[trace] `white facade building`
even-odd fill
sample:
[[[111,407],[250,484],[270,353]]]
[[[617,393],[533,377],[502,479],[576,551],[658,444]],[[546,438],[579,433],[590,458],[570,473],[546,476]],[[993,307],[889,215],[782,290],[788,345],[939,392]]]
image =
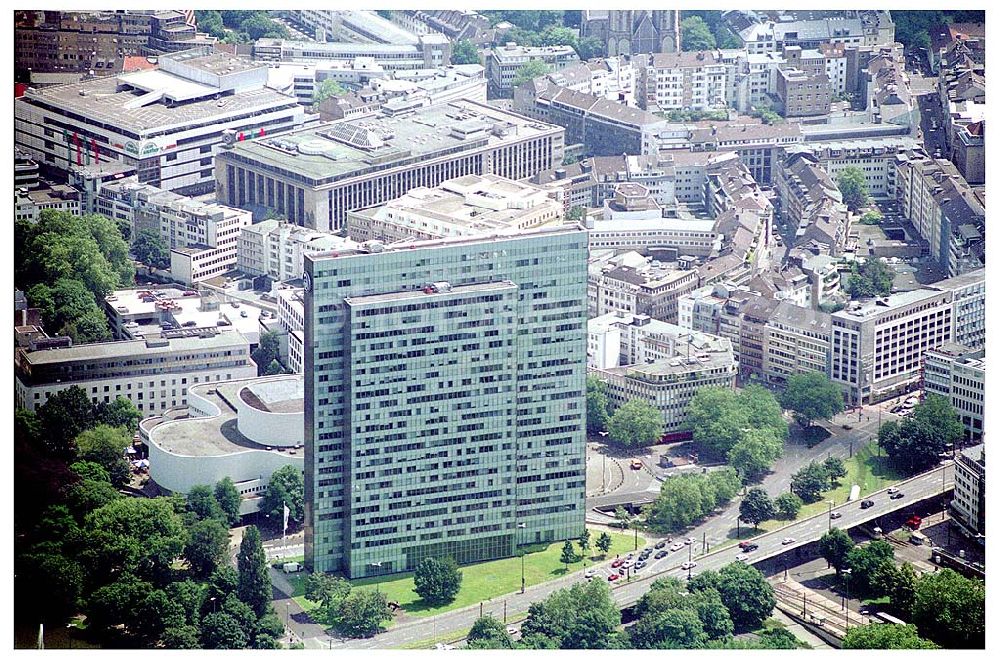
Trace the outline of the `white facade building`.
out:
[[[236,269],[251,276],[267,276],[276,281],[282,282],[301,278],[303,274],[303,257],[305,253],[357,248],[359,244],[351,239],[329,233],[296,226],[281,220],[271,219],[242,228],[238,240]]]

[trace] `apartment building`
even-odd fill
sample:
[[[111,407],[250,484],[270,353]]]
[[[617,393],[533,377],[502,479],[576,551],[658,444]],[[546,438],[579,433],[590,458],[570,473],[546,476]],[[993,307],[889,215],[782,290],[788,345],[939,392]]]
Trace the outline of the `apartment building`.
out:
[[[831,315],[782,300],[771,310],[766,326],[765,352],[762,370],[762,376],[767,383],[779,386],[785,385],[791,376],[812,372],[821,372],[825,377],[829,375],[830,363]]]
[[[678,316],[678,300],[697,286],[696,271],[680,268],[642,255],[634,251],[627,251],[607,259],[599,258],[591,262],[588,269],[588,314],[592,317],[618,312],[646,315],[670,323],[676,323]]]
[[[513,556],[522,545],[575,539],[585,526],[586,233],[574,224],[509,236],[435,239],[388,247],[372,242],[355,251],[307,255],[305,289],[305,560],[311,571],[343,572],[354,578],[412,570],[423,558],[449,556],[461,563]]]
[[[921,148],[898,153],[896,160],[896,197],[902,214],[910,220],[922,238],[928,242],[931,255],[949,276],[956,276],[983,266],[985,256],[985,210],[972,190],[953,164],[945,160],[931,159]]]
[[[199,382],[255,377],[257,373],[246,338],[238,332],[223,333],[179,331],[165,333],[158,338],[78,345],[32,351],[19,348],[15,354],[15,400],[18,407],[34,411],[54,394],[71,386],[81,387],[94,403],[109,403],[120,397],[127,398],[142,412],[148,415],[159,414],[168,409],[185,406],[188,387]]]
[[[778,151],[783,147],[799,143],[803,140],[803,131],[797,122],[788,122],[769,125],[756,123],[738,123],[708,124],[708,126],[698,126],[690,130],[683,146],[677,146],[696,152],[735,152],[748,169],[756,182],[766,186],[772,184],[773,166],[777,164],[780,157]]]
[[[18,221],[38,222],[42,211],[49,210],[65,212],[75,215],[79,215],[81,211],[81,193],[73,187],[68,185],[49,185],[42,187],[36,187],[32,189],[20,188],[15,189],[14,214],[14,219]]]
[[[850,232],[850,215],[835,181],[810,153],[794,153],[787,157],[781,164],[775,175],[775,187],[781,203],[781,213],[785,223],[796,227],[793,247],[816,246],[825,248],[824,253],[836,256],[842,255]]]
[[[457,236],[474,236],[492,233],[508,233],[531,228],[562,219],[564,211],[560,192],[491,175],[470,175],[445,181],[434,188],[414,188],[404,195],[379,207],[350,212],[347,221],[347,232],[350,238],[360,241],[376,240],[388,243],[413,239],[428,239]]]
[[[520,46],[513,42],[508,42],[503,45],[491,49],[486,59],[487,76],[489,83],[489,93],[491,97],[511,97],[515,81],[521,68],[530,62],[541,62],[551,70],[558,70],[580,61],[573,46],[564,45],[537,47]]]
[[[923,379],[924,395],[938,395],[948,400],[962,422],[966,438],[978,440],[982,438],[985,425],[985,348],[974,349],[955,343],[949,343],[926,353],[924,360]]]
[[[730,53],[727,58],[720,50],[703,51],[685,51],[670,53],[656,53],[646,56],[636,56],[637,88],[637,100],[641,107],[653,111],[688,110],[704,111],[726,109],[733,101],[731,91],[736,73],[735,59]]]
[[[204,47],[159,57],[158,68],[28,91],[14,102],[15,144],[41,164],[67,174],[75,167],[113,162],[137,169],[138,181],[187,195],[205,194],[214,190],[213,158],[222,143],[224,129],[243,137],[289,129],[303,123],[303,109],[295,99],[266,87],[267,67]]]
[[[809,152],[835,182],[838,173],[847,167],[855,167],[863,172],[870,197],[879,200],[893,200],[896,195],[896,153],[916,148],[920,144],[915,138],[908,136],[886,136],[884,137],[868,137],[834,140],[811,140],[802,144],[784,149],[786,155],[798,152]]]
[[[753,23],[736,34],[750,54],[779,51],[786,46],[796,46],[806,49],[815,49],[824,43],[838,43],[848,45],[862,45],[866,43],[865,29],[861,19],[847,18],[825,18],[819,19],[782,22],[764,21]]]
[[[231,140],[216,158],[217,197],[232,206],[256,205],[273,209],[293,223],[313,229],[335,232],[345,228],[347,212],[377,206],[399,197],[415,187],[435,187],[446,180],[470,174],[493,174],[514,180],[526,178],[560,163],[563,156],[563,129],[468,100],[420,108],[398,117],[383,113],[362,118],[328,123],[305,130],[240,142]]]
[[[777,110],[787,118],[815,116],[829,114],[832,97],[832,88],[825,72],[817,73],[808,73],[800,69],[786,68],[777,70],[775,97],[778,103]]]

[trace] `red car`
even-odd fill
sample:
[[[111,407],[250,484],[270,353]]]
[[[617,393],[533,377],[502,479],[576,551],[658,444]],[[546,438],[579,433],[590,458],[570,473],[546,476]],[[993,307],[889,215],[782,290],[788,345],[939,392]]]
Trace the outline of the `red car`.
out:
[[[614,569],[621,567],[625,560],[620,558],[615,560],[611,563],[611,568]]]
[[[610,582],[614,582],[620,578],[619,574],[615,573],[613,573],[609,575],[607,580]]]

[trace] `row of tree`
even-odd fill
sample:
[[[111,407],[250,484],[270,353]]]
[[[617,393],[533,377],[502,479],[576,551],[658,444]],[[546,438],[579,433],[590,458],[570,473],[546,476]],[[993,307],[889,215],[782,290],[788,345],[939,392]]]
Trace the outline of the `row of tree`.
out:
[[[223,43],[248,43],[263,38],[289,39],[290,34],[286,27],[271,18],[268,11],[262,10],[195,10],[198,30],[216,37]]]
[[[717,509],[726,505],[740,490],[740,481],[736,473],[731,468],[704,474],[682,474],[667,478],[662,483],[659,496],[647,510],[646,523],[649,528],[658,532],[671,532],[680,530],[690,526],[704,518]]]
[[[586,386],[587,430],[592,434],[606,431],[613,441],[623,446],[631,448],[642,448],[653,444],[662,436],[664,429],[664,420],[661,412],[645,400],[633,399],[622,405],[611,414],[606,386],[597,376],[588,375]]]
[[[921,638],[916,640],[911,629],[897,633],[860,632],[851,639],[852,647],[864,647],[878,641],[901,641],[905,647],[983,648],[985,640],[985,587],[981,581],[967,578],[950,569],[943,569],[933,574],[918,575],[910,563],[895,564],[893,547],[887,541],[876,541],[857,547],[847,532],[834,528],[820,539],[819,546],[822,555],[837,572],[839,584],[844,591],[855,597],[877,600],[895,615],[913,621]]]
[[[477,620],[467,634],[467,649],[736,649],[740,648],[795,649],[800,644],[787,630],[764,626],[776,603],[772,589],[759,571],[742,563],[733,563],[716,572],[706,572],[685,583],[673,578],[658,579],[635,606],[636,622],[625,631],[619,631],[622,619],[605,581],[594,580],[554,592],[546,600],[530,605],[528,617],[521,626],[521,640],[514,641],[499,620],[489,616]],[[759,640],[735,639],[734,633],[758,630]]]
[[[847,475],[846,465],[842,459],[834,457],[829,457],[821,462],[817,461],[812,461],[792,475],[790,486],[791,492],[807,503],[818,501],[823,493],[835,487],[839,479]]]
[[[765,489],[761,486],[757,486],[748,490],[739,507],[739,521],[753,525],[757,529],[761,523],[772,519],[787,520],[795,520],[802,505],[801,499],[793,493],[785,493],[780,495],[772,500]]]
[[[127,241],[128,228],[100,215],[76,216],[64,211],[47,210],[42,212],[36,224],[22,220],[15,221],[15,285],[24,290],[32,306],[41,310],[46,330],[51,334],[68,336],[78,343],[105,341],[111,339],[110,329],[101,307],[107,294],[114,290],[134,285],[134,266],[130,258]]]
[[[355,637],[371,636],[378,632],[392,617],[387,598],[382,592],[368,588],[352,588],[351,583],[342,577],[321,573],[312,573],[305,581],[305,598],[319,604],[318,608],[310,611],[310,616],[317,622],[336,627],[345,635]]]

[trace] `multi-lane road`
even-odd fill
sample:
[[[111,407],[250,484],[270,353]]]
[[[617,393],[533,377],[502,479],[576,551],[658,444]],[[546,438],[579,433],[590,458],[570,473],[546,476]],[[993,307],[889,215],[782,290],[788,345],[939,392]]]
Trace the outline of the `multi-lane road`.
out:
[[[847,529],[937,495],[953,486],[953,462],[947,461],[938,468],[896,484],[905,496],[899,500],[890,500],[885,490],[871,495],[876,505],[867,509],[860,509],[861,499],[834,507],[843,515],[833,521],[826,512],[754,538],[758,546],[747,561],[752,563],[770,559],[817,539],[832,525]],[[332,647],[366,649],[395,648],[437,636],[444,636],[469,628],[482,613],[503,619],[505,610],[508,617],[525,613],[531,603],[543,600],[554,591],[584,580],[586,572],[582,569],[563,578],[530,588],[524,594],[512,593],[477,606],[460,609],[429,618],[404,622],[372,638],[336,643]],[[654,580],[663,576],[686,577],[688,573],[679,567],[688,560],[689,551],[697,564],[691,574],[719,568],[735,560],[740,551],[735,545],[701,554],[703,526],[687,534],[694,542],[658,560],[651,558],[647,567],[627,581],[612,583],[612,595],[619,607],[629,607],[648,591]],[[610,572],[606,566],[596,570],[595,574],[605,578]],[[326,648],[329,644],[316,640],[314,647]],[[790,538],[795,541],[785,544],[781,542]]]

